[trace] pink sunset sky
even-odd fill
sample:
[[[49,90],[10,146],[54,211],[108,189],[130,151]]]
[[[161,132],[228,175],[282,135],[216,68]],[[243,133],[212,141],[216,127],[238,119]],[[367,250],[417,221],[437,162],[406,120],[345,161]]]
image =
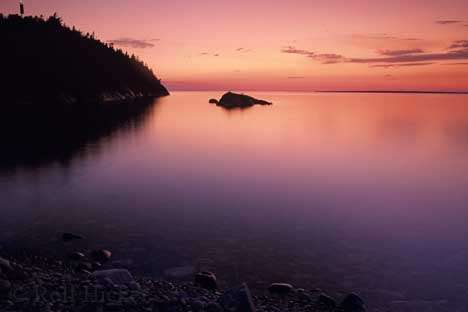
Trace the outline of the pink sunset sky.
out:
[[[188,1],[184,0],[117,0],[107,1],[85,0],[25,0],[26,14],[47,16],[57,12],[68,26],[73,25],[84,32],[94,32],[98,38],[137,55],[148,64],[171,90],[294,90],[298,91],[329,90],[431,90],[457,91],[468,90],[468,0],[446,0],[442,1],[416,0],[375,1],[365,0],[330,0],[324,1],[302,0],[279,1],[273,0],[239,0],[235,1],[209,0]],[[5,14],[18,13],[18,0],[1,0],[0,13]]]

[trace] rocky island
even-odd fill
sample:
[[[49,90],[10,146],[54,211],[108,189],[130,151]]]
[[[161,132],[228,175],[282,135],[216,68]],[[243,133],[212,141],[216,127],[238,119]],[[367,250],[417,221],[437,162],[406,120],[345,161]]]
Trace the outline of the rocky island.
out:
[[[223,95],[219,101],[215,99],[210,99],[208,102],[226,108],[243,108],[250,107],[254,105],[270,105],[273,103],[263,100],[257,99],[247,95],[243,94],[239,94],[231,92],[228,92]]]

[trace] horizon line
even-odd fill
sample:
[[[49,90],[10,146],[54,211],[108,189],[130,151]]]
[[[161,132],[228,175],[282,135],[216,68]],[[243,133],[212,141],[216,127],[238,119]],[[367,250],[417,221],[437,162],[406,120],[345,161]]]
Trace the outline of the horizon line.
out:
[[[464,95],[468,95],[468,91],[450,91],[432,90],[428,91],[420,90],[258,90],[240,89],[236,92],[288,92],[307,93],[378,93],[385,94],[383,93],[392,94],[443,94]],[[223,89],[176,89],[169,90],[172,92],[226,92],[231,91],[235,92],[236,89],[229,89],[231,90]]]

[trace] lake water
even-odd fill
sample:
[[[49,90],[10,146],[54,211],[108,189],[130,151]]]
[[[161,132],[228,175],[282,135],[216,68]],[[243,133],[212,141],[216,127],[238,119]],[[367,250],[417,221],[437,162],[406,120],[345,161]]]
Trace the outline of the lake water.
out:
[[[87,236],[80,248],[105,247],[113,250],[115,260],[138,273],[160,276],[166,268],[203,263],[215,271],[223,287],[246,281],[257,291],[274,281],[286,281],[303,288],[320,288],[337,297],[351,290],[360,293],[372,311],[468,311],[468,95],[273,93],[252,93],[253,96],[273,101],[273,106],[257,106],[242,110],[226,110],[208,103],[209,98],[221,96],[221,92],[174,92],[171,96],[158,99],[144,117],[100,139],[81,145],[70,158],[39,162],[34,165],[3,168],[0,172],[1,246],[26,246],[57,253],[65,252],[55,237],[62,231],[76,232]]]

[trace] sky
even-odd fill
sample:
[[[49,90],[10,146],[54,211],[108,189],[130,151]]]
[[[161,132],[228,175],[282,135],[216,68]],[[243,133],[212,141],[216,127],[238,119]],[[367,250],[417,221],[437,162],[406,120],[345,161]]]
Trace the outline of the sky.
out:
[[[25,0],[26,14],[47,16],[57,12],[67,25],[75,27],[85,32],[94,32],[96,37],[136,55],[151,67],[157,75],[170,90],[242,90],[305,91],[328,90],[411,90],[434,91],[468,91],[468,0],[396,0],[392,1],[366,0],[328,0],[324,1],[304,0],[239,0],[235,1],[215,0],[173,0],[169,1],[155,0]],[[4,14],[18,13],[18,0],[0,0],[0,12]]]

